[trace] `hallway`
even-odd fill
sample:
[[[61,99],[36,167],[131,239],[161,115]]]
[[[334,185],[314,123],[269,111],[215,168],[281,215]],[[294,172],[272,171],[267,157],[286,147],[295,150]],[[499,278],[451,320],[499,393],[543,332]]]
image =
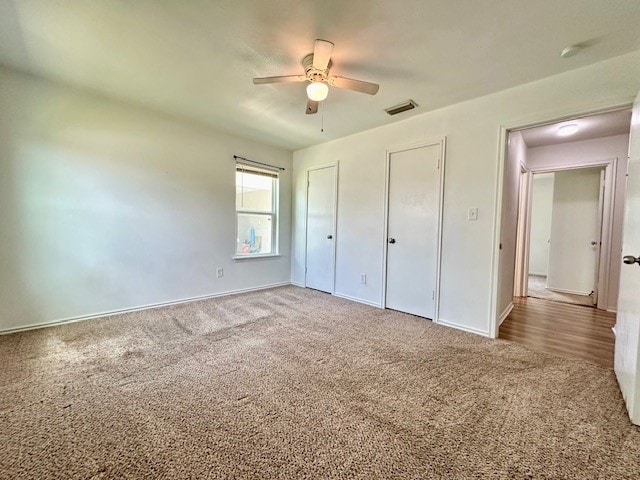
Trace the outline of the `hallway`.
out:
[[[513,310],[500,327],[499,338],[513,341],[538,350],[567,357],[579,358],[609,368],[613,368],[614,344],[614,335],[612,329],[617,318],[614,313],[587,307],[549,301],[543,299],[515,297]]]

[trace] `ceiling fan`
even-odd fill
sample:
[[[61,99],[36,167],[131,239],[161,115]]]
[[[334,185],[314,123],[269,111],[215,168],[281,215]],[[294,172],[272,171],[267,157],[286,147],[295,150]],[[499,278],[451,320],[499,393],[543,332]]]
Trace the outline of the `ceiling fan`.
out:
[[[305,73],[304,75],[294,75],[256,78],[252,79],[254,84],[310,82],[306,89],[308,97],[306,114],[317,114],[319,102],[324,100],[328,94],[328,85],[339,88],[351,90],[375,96],[379,89],[378,84],[328,74],[332,65],[331,56],[334,47],[334,43],[318,38],[315,42],[314,51],[303,58],[302,63]]]

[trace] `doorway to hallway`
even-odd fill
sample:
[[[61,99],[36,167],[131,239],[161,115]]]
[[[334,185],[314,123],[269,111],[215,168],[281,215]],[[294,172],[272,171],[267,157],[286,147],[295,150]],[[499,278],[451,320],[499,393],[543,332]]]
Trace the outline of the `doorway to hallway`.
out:
[[[612,199],[605,181],[605,168],[601,167],[579,168],[552,170],[541,173],[533,171],[531,186],[528,237],[528,274],[526,296],[567,303],[590,306],[597,305],[601,274],[600,269],[601,257],[605,257],[601,248],[602,242],[603,212],[610,212]],[[611,222],[607,215],[605,222],[608,228]],[[524,263],[524,258],[520,257],[515,260]],[[605,247],[609,242],[605,238]]]
[[[621,261],[622,238],[631,111],[627,108],[508,132],[508,139],[503,180],[499,259],[496,336],[520,342],[551,353],[570,354],[573,349],[586,357],[596,355],[600,362],[611,366],[613,338]]]
[[[508,141],[503,180],[502,211],[500,238],[497,310],[498,324],[505,318],[512,306],[514,297],[527,297],[529,293],[529,275],[538,275],[531,281],[542,287],[540,296],[554,300],[574,301],[572,295],[588,296],[599,309],[615,311],[617,304],[626,180],[626,174],[631,110],[627,108],[508,132]],[[537,213],[532,211],[535,206],[536,186],[547,175],[547,203],[543,229],[533,226]],[[579,303],[589,303],[583,297]],[[565,127],[572,127],[567,134]]]

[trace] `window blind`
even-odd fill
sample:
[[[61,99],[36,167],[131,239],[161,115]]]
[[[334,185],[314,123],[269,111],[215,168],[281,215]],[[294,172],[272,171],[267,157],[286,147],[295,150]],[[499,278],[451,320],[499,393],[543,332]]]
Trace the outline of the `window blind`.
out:
[[[236,172],[248,173],[273,178],[278,178],[279,174],[278,170],[273,170],[268,168],[249,165],[241,163],[236,163]]]

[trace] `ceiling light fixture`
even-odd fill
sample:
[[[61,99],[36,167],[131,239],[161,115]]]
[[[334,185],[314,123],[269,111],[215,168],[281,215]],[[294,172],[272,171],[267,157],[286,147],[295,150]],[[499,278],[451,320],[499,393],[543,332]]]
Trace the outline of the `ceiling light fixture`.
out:
[[[309,84],[306,89],[307,93],[309,99],[317,102],[325,100],[328,94],[328,86],[324,83],[320,81],[316,81]]]
[[[574,134],[577,133],[578,129],[579,129],[577,124],[567,124],[569,125],[564,125],[559,128],[557,134],[560,136],[569,136]]]
[[[562,58],[568,58],[574,56],[579,53],[582,49],[583,47],[580,45],[571,45],[566,47],[562,50],[562,51],[560,55]]]

